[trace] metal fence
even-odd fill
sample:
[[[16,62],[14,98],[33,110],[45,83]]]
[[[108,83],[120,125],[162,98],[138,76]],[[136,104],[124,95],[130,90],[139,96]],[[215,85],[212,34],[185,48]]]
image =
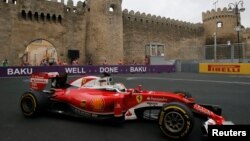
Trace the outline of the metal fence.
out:
[[[182,50],[179,55],[184,59],[179,60],[175,60],[176,70],[178,72],[191,72],[195,73],[199,72],[199,63],[215,63],[213,62],[220,63],[250,63],[250,44],[244,43],[240,43],[242,44],[233,44],[229,45],[225,44],[210,45],[206,45],[201,48],[190,48],[190,47],[185,50]],[[185,55],[189,55],[190,57],[190,53],[188,53],[187,49],[192,52],[192,57],[196,59],[185,59]]]
[[[225,44],[211,45],[207,45],[203,47],[204,51],[203,55],[204,57],[204,61],[210,62],[208,61],[219,62],[227,62],[236,63],[236,62],[240,63],[245,62],[249,62],[250,60],[250,46],[249,44],[239,43],[240,44],[237,43],[233,44]]]

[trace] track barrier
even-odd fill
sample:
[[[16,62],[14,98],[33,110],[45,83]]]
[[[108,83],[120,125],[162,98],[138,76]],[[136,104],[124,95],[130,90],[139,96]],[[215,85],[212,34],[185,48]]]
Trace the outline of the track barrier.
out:
[[[176,68],[175,65],[115,65],[109,66],[37,66],[17,67],[0,67],[0,77],[9,77],[28,76],[32,74],[32,73],[39,72],[53,72],[66,73],[74,75],[89,74],[101,74],[105,72],[107,73],[116,74],[140,73],[165,73],[176,72]]]
[[[250,63],[200,63],[199,66],[199,72],[202,73],[208,73],[225,74],[239,74],[250,75]]]

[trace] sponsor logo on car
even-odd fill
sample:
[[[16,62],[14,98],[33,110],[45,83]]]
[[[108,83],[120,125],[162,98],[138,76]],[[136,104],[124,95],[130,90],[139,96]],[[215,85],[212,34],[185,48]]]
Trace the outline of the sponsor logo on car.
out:
[[[167,102],[168,101],[167,98],[163,97],[150,97],[150,100],[154,101]]]
[[[82,86],[88,81],[84,78],[83,77],[82,82],[81,86]]]
[[[137,95],[136,97],[136,101],[139,103],[141,103],[143,99],[142,95]]]
[[[94,97],[90,100],[90,104],[93,110],[96,111],[103,111],[105,107],[105,103],[103,97],[99,96],[95,97]]]
[[[197,104],[194,104],[193,108],[198,111],[202,113],[206,113],[207,115],[211,115],[212,113],[212,112],[205,108]]]
[[[82,100],[80,104],[83,109],[86,109],[86,101],[84,99],[83,102]]]
[[[147,102],[148,105],[153,106],[158,106],[158,103],[156,102]]]
[[[31,78],[30,82],[31,81],[33,83],[47,84],[48,83],[48,79],[40,78]]]

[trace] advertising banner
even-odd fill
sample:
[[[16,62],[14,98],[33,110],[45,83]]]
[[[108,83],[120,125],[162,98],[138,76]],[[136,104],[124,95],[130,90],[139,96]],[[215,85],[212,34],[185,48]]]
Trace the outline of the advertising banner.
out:
[[[53,72],[66,73],[74,75],[89,74],[100,74],[105,72],[108,73],[116,74],[137,73],[164,73],[173,72],[177,71],[175,65],[123,65],[116,65],[112,66],[37,66],[33,67],[29,66],[25,67],[0,67],[0,77],[7,77],[24,76],[28,76],[36,72]]]
[[[249,76],[250,72],[250,64],[248,63],[200,63],[199,66],[199,72],[202,73],[209,73],[226,74],[248,74]]]

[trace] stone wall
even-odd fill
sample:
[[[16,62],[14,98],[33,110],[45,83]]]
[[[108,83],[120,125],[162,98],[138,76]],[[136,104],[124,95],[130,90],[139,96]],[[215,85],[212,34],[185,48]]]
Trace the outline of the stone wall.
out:
[[[86,56],[88,60],[93,62],[93,64],[97,65],[101,64],[106,60],[108,64],[117,64],[117,63],[121,58],[122,62],[124,57],[123,52],[123,36],[122,19],[121,0],[91,0],[93,1],[88,1],[87,5],[88,9],[86,14],[87,16],[87,29],[86,52]]]
[[[165,45],[165,52],[164,52],[166,60],[179,59],[191,60],[194,59],[198,59],[203,55],[199,51],[204,43],[203,34],[203,29],[202,24],[194,24],[180,21],[162,17],[157,17],[153,15],[142,13],[132,11],[128,12],[128,10],[123,10],[123,20],[124,42],[124,53],[126,57],[125,60],[126,63],[132,62],[134,60],[139,63],[143,63],[145,56],[145,45],[152,43],[159,43]],[[188,54],[184,53],[188,51]]]
[[[250,58],[250,28],[247,28],[243,33],[243,41],[244,41],[246,45],[245,46],[246,50],[245,55],[246,57],[244,58]]]
[[[214,40],[214,33],[218,34],[217,35],[217,38],[218,44],[226,44],[228,40],[229,41],[232,41],[230,42],[235,43],[237,42],[237,38],[236,31],[234,30],[236,26],[236,15],[232,12],[231,12],[226,8],[221,9],[221,8],[216,9],[218,10],[213,10],[205,12],[202,13],[203,25],[204,25],[206,41],[206,44],[213,44]],[[218,27],[217,24],[218,23],[222,23],[222,27]]]
[[[0,14],[1,12],[0,21],[0,43],[1,47],[0,52],[0,61],[6,59],[10,60],[12,58],[8,55],[10,55],[11,48],[8,48],[11,46],[12,38],[11,40],[12,33],[12,29],[15,19],[17,19],[17,17],[15,17],[11,14],[16,12],[17,10],[16,5],[12,4],[8,4],[2,1],[0,3]]]
[[[28,45],[34,41],[39,40],[45,40],[52,44],[55,48],[59,59],[70,63],[71,60],[68,57],[68,50],[79,50],[80,56],[79,60],[80,64],[85,64],[91,60],[93,64],[101,64],[105,59],[110,64],[116,64],[121,59],[127,64],[134,60],[140,64],[144,64],[145,52],[145,46],[152,43],[157,43],[165,45],[164,56],[166,60],[174,60],[178,59],[185,60],[192,60],[203,59],[203,53],[202,49],[205,44],[213,44],[213,33],[217,31],[217,42],[225,44],[229,39],[232,43],[236,41],[236,33],[234,30],[236,23],[236,16],[226,8],[208,11],[202,13],[202,17],[203,23],[191,23],[143,13],[125,10],[121,9],[122,0],[87,0],[84,2],[79,1],[76,6],[73,6],[73,0],[68,0],[66,6],[63,0],[59,2],[56,0],[49,1],[45,0],[11,0],[7,1],[0,1],[0,41],[1,47],[0,54],[0,60],[8,59],[11,65],[20,65],[20,57],[24,54]],[[241,39],[249,45],[249,30],[246,30]],[[216,23],[219,21],[223,23],[222,29],[216,29]],[[246,54],[249,54],[249,48],[247,48]]]
[[[73,7],[73,5],[69,5],[65,6],[63,3],[53,2],[42,0],[19,0],[14,4],[10,2],[8,3],[0,1],[0,20],[0,24],[4,26],[0,27],[1,34],[0,35],[1,53],[0,60],[7,59],[10,61],[10,65],[20,65],[20,58],[25,52],[27,46],[32,42],[36,40],[41,39],[45,40],[49,42],[55,47],[60,59],[69,61],[67,55],[69,49],[76,49],[80,51],[80,61],[85,63],[85,47],[86,25],[86,20],[84,14],[84,7]]]

